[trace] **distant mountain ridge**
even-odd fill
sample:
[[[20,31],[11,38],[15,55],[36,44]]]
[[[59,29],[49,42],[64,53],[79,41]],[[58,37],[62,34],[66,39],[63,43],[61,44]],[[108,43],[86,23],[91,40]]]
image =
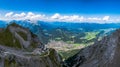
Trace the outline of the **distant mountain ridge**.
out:
[[[4,28],[9,24],[13,22],[15,22],[15,23],[20,25],[26,28],[29,28],[34,34],[38,35],[39,38],[42,37],[44,42],[47,43],[52,39],[54,40],[59,39],[65,41],[67,40],[66,39],[68,40],[67,41],[71,41],[70,36],[76,36],[81,38],[85,37],[87,32],[97,32],[95,31],[99,32],[99,36],[103,35],[101,36],[103,36],[108,34],[119,28],[120,28],[120,23],[107,23],[103,24],[93,23],[89,23],[85,22],[77,23],[61,22],[46,22],[40,21],[34,22],[30,20],[22,20],[16,21],[18,20],[14,20],[6,23],[5,21],[0,21],[0,27],[3,28]],[[78,42],[77,40],[81,41],[80,42],[82,41],[77,38],[75,38],[77,44]],[[63,36],[67,38],[62,38],[61,37]],[[66,34],[70,34],[67,36],[66,35]],[[82,36],[77,36],[80,35]],[[47,38],[48,40],[45,39]],[[96,36],[98,36],[97,34]]]
[[[72,22],[74,23],[70,22],[45,22],[41,21],[33,22],[29,20],[20,20],[16,21],[18,20],[14,20],[6,23],[6,21],[0,21],[0,26],[5,27],[5,25],[10,23],[13,22],[14,22],[21,25],[25,27],[36,26],[40,26],[44,28],[46,27],[51,28],[63,28],[76,29],[77,31],[78,28],[82,28],[86,30],[87,32],[87,28],[89,30],[105,29],[112,28],[120,28],[120,23],[105,23],[101,24],[97,23],[90,23],[84,22],[76,23]]]

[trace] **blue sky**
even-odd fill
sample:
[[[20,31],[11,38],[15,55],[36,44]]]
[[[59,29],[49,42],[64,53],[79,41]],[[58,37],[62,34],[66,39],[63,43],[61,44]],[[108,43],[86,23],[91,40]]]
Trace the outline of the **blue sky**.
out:
[[[23,12],[27,11],[25,12],[29,11],[33,12],[48,13],[48,14],[53,13],[71,14],[120,14],[120,7],[119,9],[120,4],[120,0],[0,0],[0,10],[9,11],[25,11]]]
[[[0,20],[19,20],[30,19],[34,20],[53,21],[57,21],[74,22],[105,22],[120,22],[120,4],[120,0],[0,0]]]

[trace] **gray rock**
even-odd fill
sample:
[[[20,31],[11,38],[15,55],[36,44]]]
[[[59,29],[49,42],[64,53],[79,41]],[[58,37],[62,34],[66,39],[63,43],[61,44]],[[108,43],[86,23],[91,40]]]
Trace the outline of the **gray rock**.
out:
[[[101,41],[95,42],[96,43],[92,45],[85,48],[81,49],[79,53],[78,53],[72,57],[68,59],[65,61],[66,65],[66,66],[71,67],[120,67],[120,62],[119,64],[120,60],[120,30],[118,30],[112,34],[108,36],[103,38]]]
[[[9,44],[7,45],[0,44],[0,67],[59,67],[63,66],[61,64],[62,61],[58,53],[53,49],[48,49],[45,47],[44,46],[40,41],[37,36],[36,36],[33,34],[27,29],[15,24],[12,24],[7,27],[7,32],[11,33],[14,39],[13,38],[13,42],[14,44],[16,39],[17,39],[22,47],[23,47],[23,49],[19,48],[18,49],[15,47],[14,46],[10,47]],[[25,38],[21,36],[18,32],[22,32],[23,33],[27,36],[27,40],[23,39]],[[17,42],[16,46],[18,44]]]
[[[42,54],[32,54],[31,52],[27,52],[20,50],[16,50],[12,48],[4,46],[1,46],[0,48],[4,50],[4,52],[3,50],[1,54],[0,52],[0,67],[61,67],[62,66],[61,63],[62,61],[60,57],[54,49],[50,49],[46,52]]]

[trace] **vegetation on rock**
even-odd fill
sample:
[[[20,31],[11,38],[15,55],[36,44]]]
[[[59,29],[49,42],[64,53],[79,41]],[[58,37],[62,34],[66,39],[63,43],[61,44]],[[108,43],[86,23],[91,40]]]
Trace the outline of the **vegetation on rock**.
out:
[[[21,48],[20,42],[13,36],[15,35],[11,35],[13,34],[9,31],[8,26],[4,31],[0,32],[0,44],[3,45],[11,47],[20,48]]]

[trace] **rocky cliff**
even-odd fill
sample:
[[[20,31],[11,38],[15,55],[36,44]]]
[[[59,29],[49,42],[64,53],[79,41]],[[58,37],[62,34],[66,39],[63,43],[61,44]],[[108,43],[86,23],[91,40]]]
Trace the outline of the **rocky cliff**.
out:
[[[14,23],[13,23],[9,25],[8,25],[6,29],[1,29],[0,34],[0,67],[61,67],[61,62],[62,62],[60,57],[54,49],[46,48],[45,47],[35,34],[32,33],[29,29],[25,28],[22,27]]]
[[[119,64],[120,60],[120,28],[119,30],[115,30],[117,31],[112,34],[106,37],[105,37],[100,41],[94,42],[96,43],[88,47],[81,49],[77,54],[70,58],[65,61],[66,65],[65,63],[65,67],[120,67],[120,62]]]

